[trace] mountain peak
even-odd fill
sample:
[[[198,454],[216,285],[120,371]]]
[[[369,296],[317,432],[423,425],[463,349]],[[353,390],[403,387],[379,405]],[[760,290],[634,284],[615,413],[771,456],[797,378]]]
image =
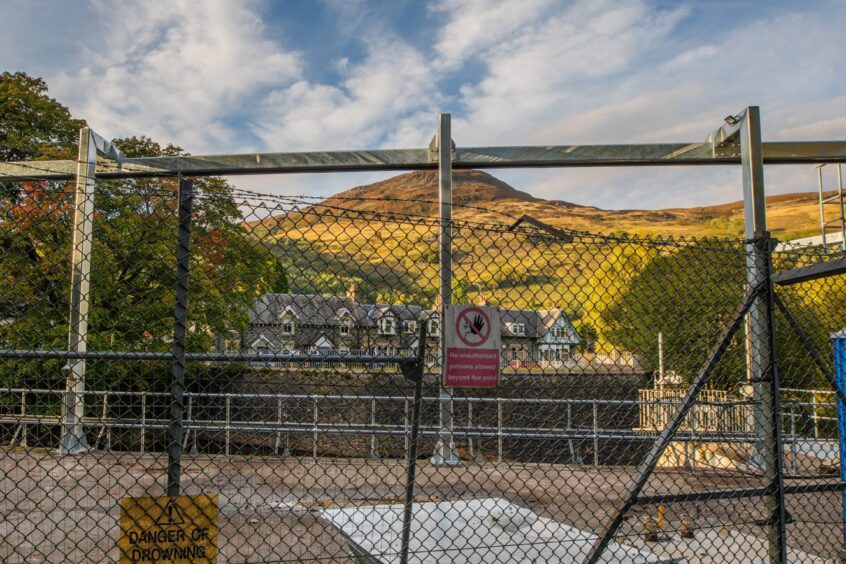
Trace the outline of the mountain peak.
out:
[[[436,215],[439,198],[437,171],[424,170],[402,174],[376,183],[355,187],[330,197],[325,203],[333,206],[386,213],[399,212],[415,215]],[[453,172],[453,202],[457,208],[462,205],[483,207],[495,210],[504,204],[551,203],[514,188],[507,183],[483,171],[472,170],[457,170]],[[562,202],[553,204],[573,206]]]

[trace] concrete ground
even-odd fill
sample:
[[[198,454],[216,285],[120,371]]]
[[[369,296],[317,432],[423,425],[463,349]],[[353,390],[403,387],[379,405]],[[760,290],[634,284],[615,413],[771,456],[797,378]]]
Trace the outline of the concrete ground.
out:
[[[323,509],[335,507],[400,503],[406,482],[403,460],[319,459],[315,465],[309,457],[281,457],[185,455],[182,484],[185,493],[218,493],[220,502],[218,544],[221,562],[261,562],[350,560],[350,552],[342,536],[319,517]],[[126,496],[159,496],[165,493],[167,456],[162,453],[122,453],[94,452],[77,456],[61,456],[46,450],[7,448],[0,451],[0,559],[4,562],[117,562],[118,500]],[[416,484],[417,502],[500,497],[544,517],[586,531],[597,531],[620,504],[635,471],[633,467],[605,466],[598,469],[574,465],[464,462],[461,467],[435,467],[421,459]],[[643,522],[649,518],[659,519],[657,506],[636,507],[625,521],[617,540],[646,549],[663,558],[705,561],[766,561],[766,529],[758,523],[767,517],[763,498],[749,499],[667,504],[663,513],[662,540],[656,543],[643,540]],[[843,546],[840,495],[832,493],[790,495],[787,507],[794,521],[787,526],[793,558],[799,561],[817,557],[833,561]],[[643,495],[700,491],[761,486],[760,477],[739,470],[659,470],[651,479]],[[691,515],[697,527],[695,540],[681,542],[678,530],[682,515]],[[806,478],[788,483],[813,483],[823,478]],[[428,555],[418,555],[417,561],[431,561]]]

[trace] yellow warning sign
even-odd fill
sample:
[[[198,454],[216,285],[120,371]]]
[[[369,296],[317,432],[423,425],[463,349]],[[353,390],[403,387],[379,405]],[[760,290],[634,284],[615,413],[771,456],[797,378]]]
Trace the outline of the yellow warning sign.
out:
[[[121,564],[141,564],[145,563],[168,564],[209,564],[217,562],[217,532],[218,496],[202,494],[194,496],[162,497],[129,497],[121,499],[120,538],[118,542]]]

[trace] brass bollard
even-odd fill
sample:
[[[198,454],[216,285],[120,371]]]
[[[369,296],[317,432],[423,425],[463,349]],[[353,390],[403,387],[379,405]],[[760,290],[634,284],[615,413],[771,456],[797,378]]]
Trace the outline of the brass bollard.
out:
[[[684,538],[690,539],[695,537],[695,525],[694,520],[692,516],[684,513],[681,517],[680,530],[681,537]]]
[[[658,534],[658,524],[656,520],[652,518],[647,518],[644,522],[644,537],[647,542],[658,542],[659,539]]]

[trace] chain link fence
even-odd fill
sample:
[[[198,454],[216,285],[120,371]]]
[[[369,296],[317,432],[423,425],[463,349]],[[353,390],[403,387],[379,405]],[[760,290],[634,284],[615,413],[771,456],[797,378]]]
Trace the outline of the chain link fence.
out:
[[[0,223],[0,437],[0,558],[5,562],[323,561],[412,562],[678,562],[769,561],[782,547],[791,561],[836,561],[844,546],[833,337],[846,326],[843,275],[775,286],[771,274],[842,258],[816,248],[773,247],[773,240],[638,238],[545,229],[504,215],[455,205],[452,232],[452,302],[497,307],[500,315],[500,383],[495,389],[441,389],[442,309],[438,299],[440,222],[431,216],[435,202],[389,200],[288,198],[233,190],[220,179],[97,181],[87,232],[74,219],[74,190],[61,183],[29,182],[4,185]]]

